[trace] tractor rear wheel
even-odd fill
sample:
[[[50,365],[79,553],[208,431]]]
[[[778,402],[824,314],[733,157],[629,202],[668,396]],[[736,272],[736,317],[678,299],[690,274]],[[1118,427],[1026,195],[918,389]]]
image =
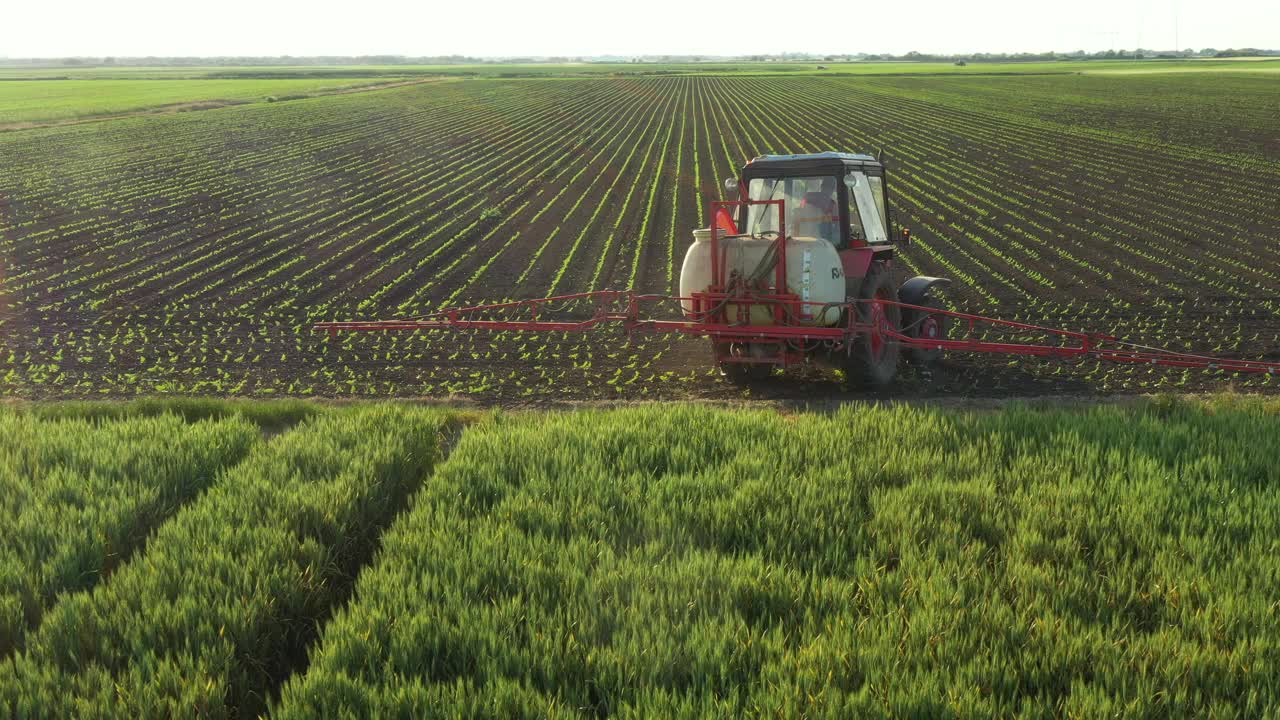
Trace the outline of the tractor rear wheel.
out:
[[[897,341],[880,333],[868,331],[857,336],[849,358],[850,362],[846,370],[851,379],[861,380],[874,387],[882,387],[889,384],[896,376],[901,349]],[[898,302],[897,292],[887,269],[879,263],[873,263],[861,286],[860,299]],[[869,302],[859,302],[856,308],[859,322],[882,328],[901,329],[901,308],[894,305],[880,305]]]

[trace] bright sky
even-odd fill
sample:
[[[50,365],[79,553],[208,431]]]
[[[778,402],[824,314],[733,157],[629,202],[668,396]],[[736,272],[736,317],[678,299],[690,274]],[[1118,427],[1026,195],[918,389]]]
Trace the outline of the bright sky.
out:
[[[1073,0],[1049,3],[1042,0],[815,0],[810,2],[741,0],[713,3],[690,0],[640,0],[614,5],[588,0],[473,0],[469,2],[421,0],[219,0],[211,3],[174,0],[0,0],[0,57],[122,56],[351,55],[367,54],[508,56],[535,55],[743,54],[793,52],[831,53],[982,52],[1101,50],[1141,47],[1152,49],[1245,47],[1280,48],[1280,0]]]

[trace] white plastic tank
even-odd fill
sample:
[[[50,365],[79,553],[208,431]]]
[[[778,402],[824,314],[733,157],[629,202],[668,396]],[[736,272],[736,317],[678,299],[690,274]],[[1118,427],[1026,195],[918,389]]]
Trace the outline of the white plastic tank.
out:
[[[819,238],[799,237],[787,239],[787,291],[805,302],[815,304],[804,306],[806,311],[797,318],[799,324],[811,326],[830,326],[839,323],[839,308],[821,308],[824,303],[842,303],[845,299],[845,282],[838,253],[830,242]],[[711,254],[710,229],[693,230],[694,242],[688,249],[682,268],[680,284],[680,297],[688,298],[695,292],[705,292],[711,283]],[[720,235],[719,245],[726,267],[726,281],[736,269],[744,278],[755,272],[774,240],[748,237],[727,237]],[[750,323],[756,325],[769,325],[775,322],[771,308],[764,305],[752,305]],[[764,284],[772,290],[776,280],[776,269],[771,269],[765,275]],[[687,299],[681,302],[687,316],[693,311],[692,302]],[[736,317],[737,309],[731,305],[726,308],[729,318]]]

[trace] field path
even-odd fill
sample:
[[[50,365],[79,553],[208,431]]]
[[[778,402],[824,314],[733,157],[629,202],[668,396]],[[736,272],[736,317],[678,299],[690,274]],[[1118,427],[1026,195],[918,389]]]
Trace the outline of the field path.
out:
[[[102,114],[59,120],[0,123],[0,132],[4,132],[93,123],[132,117],[164,115],[214,109],[232,106],[256,104],[269,101],[259,100],[206,99],[197,101],[166,104],[123,112]],[[431,77],[399,81],[380,82],[368,85],[335,88],[330,90],[311,92],[302,97],[290,99],[301,99],[366,92],[457,79]]]

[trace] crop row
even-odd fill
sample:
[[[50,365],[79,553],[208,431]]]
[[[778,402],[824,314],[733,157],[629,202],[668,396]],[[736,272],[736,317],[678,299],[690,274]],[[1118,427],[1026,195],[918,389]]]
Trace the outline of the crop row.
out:
[[[888,146],[898,174],[896,200],[901,210],[922,218],[922,242],[959,261],[978,281],[993,281],[1022,298],[1055,289],[1054,273],[1069,272],[1075,281],[1121,292],[1125,284],[1149,285],[1156,270],[1181,272],[1220,293],[1242,274],[1256,286],[1274,280],[1277,258],[1259,247],[1275,220],[1274,206],[1243,210],[1216,190],[1228,187],[1246,203],[1254,191],[1207,171],[1196,183],[1167,179],[1176,162],[1082,136],[1063,138],[1024,122],[992,122],[982,110],[953,108],[941,119],[936,108],[881,84],[755,79],[684,79],[632,84],[629,101],[647,104],[648,122],[617,102],[622,90],[607,83],[535,83],[530,91],[515,83],[458,104],[459,89],[411,89],[442,112],[402,114],[373,153],[366,147],[377,127],[353,126],[273,147],[205,152],[203,163],[169,176],[137,175],[146,183],[131,195],[129,182],[115,182],[107,193],[156,207],[139,218],[107,199],[94,220],[66,218],[11,241],[20,265],[5,282],[48,310],[87,302],[93,307],[159,302],[180,306],[214,299],[247,307],[299,298],[323,307],[332,296],[384,297],[406,311],[430,299],[471,298],[506,257],[541,257],[549,247],[560,264],[549,275],[524,269],[520,291],[558,290],[567,273],[589,286],[608,285],[605,269],[622,253],[617,280],[647,282],[639,260],[647,246],[666,249],[662,280],[678,258],[671,237],[657,237],[656,202],[634,202],[663,178],[675,127],[693,126],[675,145],[691,144],[697,188],[705,194],[744,157],[764,149]],[[547,139],[576,131],[544,120],[552,111],[598,130],[575,150],[549,156]],[[1190,231],[1232,235],[1207,254],[1178,251]],[[253,108],[283,129],[317,120],[290,108]],[[754,97],[807,110],[786,121],[745,100]],[[600,93],[594,106],[579,91],[568,106],[556,104],[557,94],[578,91],[580,84]],[[1134,179],[1116,187],[1115,174],[1139,175],[1138,158],[1150,169],[1149,187]],[[1203,191],[1214,191],[1215,227],[1204,227]],[[499,156],[517,160],[510,172],[482,174]],[[185,193],[196,187],[219,203],[202,204]],[[678,236],[679,197],[665,227]],[[210,177],[236,181],[225,199]],[[403,150],[419,134],[430,140],[407,156]],[[1045,163],[1073,162],[1069,173],[1054,173]],[[40,220],[10,222],[9,237]],[[1043,266],[1055,254],[1067,264],[1053,272]],[[339,108],[355,116],[367,109],[348,101]],[[603,152],[606,160],[594,173],[580,176]],[[638,119],[634,133],[608,133]],[[208,127],[187,124],[182,129],[212,134]],[[567,170],[548,177],[541,166]],[[584,258],[578,250],[588,240],[592,251]],[[415,279],[434,275],[426,290]]]
[[[220,469],[239,461],[257,439],[257,428],[240,419],[188,424],[172,415],[113,423],[99,427],[84,421],[49,422],[7,412],[0,415],[0,510],[7,519],[0,533],[0,658],[21,647],[28,630],[38,626],[43,614],[61,594],[90,589],[140,547],[149,533],[185,502],[207,487]]]
[[[309,653],[308,667],[285,685],[274,716],[703,717],[1103,716],[1112,714],[1242,717],[1264,714],[1278,695],[1275,600],[1257,579],[1277,572],[1272,530],[1280,510],[1267,482],[1279,439],[1268,417],[1161,405],[1138,411],[1051,412],[1019,410],[965,417],[903,407],[848,409],[820,417],[673,407],[504,418],[469,431],[384,537],[379,557],[360,576],[352,599],[326,626]],[[909,443],[883,428],[912,427]]]
[[[408,408],[373,407],[320,415],[256,448],[249,457],[220,476],[210,490],[158,529],[140,554],[90,590],[63,595],[0,676],[0,705],[6,715],[25,717],[207,717],[250,716],[264,707],[266,694],[296,665],[316,626],[344,596],[356,571],[370,556],[382,529],[439,458],[441,434],[452,421],[445,413]]]
[[[954,306],[1090,330],[1114,319],[1060,311],[1080,299],[1132,312],[1112,325],[1139,341],[1188,337],[1200,348],[1258,355],[1273,332],[1280,257],[1274,238],[1280,215],[1274,200],[1275,167],[1241,158],[1240,146],[1153,144],[1132,132],[1046,118],[1017,103],[996,108],[982,99],[1001,91],[1000,79],[973,79],[973,96],[925,79],[703,77],[450,82],[272,105],[9,134],[0,138],[0,162],[14,169],[0,183],[0,250],[5,256],[0,322],[9,357],[0,352],[0,382],[13,392],[95,393],[220,391],[385,394],[399,384],[450,392],[484,392],[507,384],[514,367],[478,367],[457,361],[551,355],[550,364],[519,368],[516,394],[566,373],[608,392],[601,371],[625,370],[633,391],[660,392],[656,378],[698,376],[688,365],[704,363],[701,343],[660,340],[665,359],[614,362],[620,344],[551,337],[544,345],[566,351],[522,350],[537,338],[338,339],[356,358],[307,337],[307,325],[317,320],[420,314],[438,306],[612,287],[671,292],[691,229],[705,220],[705,200],[720,197],[719,181],[757,152],[885,149],[891,171],[891,208],[915,240],[898,255],[902,271],[954,278],[947,300]],[[1105,371],[1107,388],[1140,388],[1148,378]],[[1091,369],[1067,374],[1094,384],[1100,376]],[[1196,117],[1174,113],[1171,121],[1190,129]]]

